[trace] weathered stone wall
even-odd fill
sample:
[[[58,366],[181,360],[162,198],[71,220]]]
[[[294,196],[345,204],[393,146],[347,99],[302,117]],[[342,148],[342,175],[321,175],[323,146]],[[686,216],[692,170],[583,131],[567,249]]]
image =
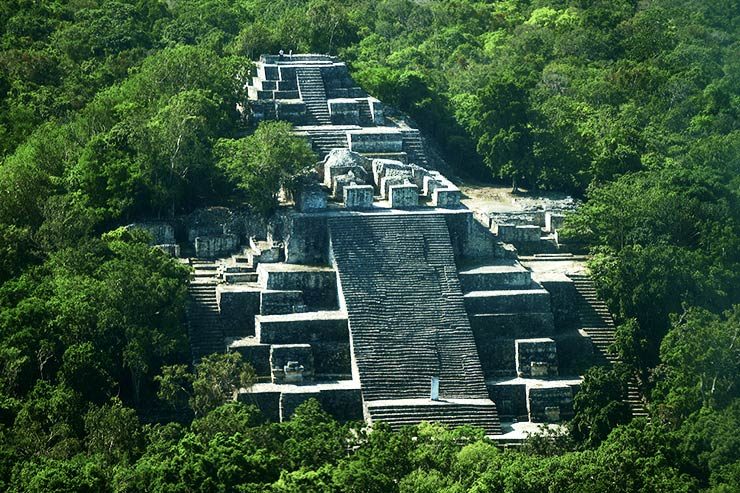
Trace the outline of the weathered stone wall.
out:
[[[332,319],[305,317],[289,320],[282,317],[278,319],[272,316],[257,316],[256,321],[256,332],[261,342],[267,344],[299,344],[309,342],[336,342],[349,343],[349,337],[346,319]],[[321,359],[316,355],[316,360]]]
[[[488,230],[475,220],[472,212],[466,211],[457,214],[445,214],[444,216],[447,223],[451,238],[455,255],[458,260],[466,258],[470,259],[486,257],[497,257],[516,258],[516,251],[510,251],[505,249],[499,244],[495,240]]]
[[[242,355],[242,360],[253,366],[258,377],[266,378],[271,376],[270,359],[270,344],[259,344],[251,340],[249,344],[239,344],[230,346],[230,351],[236,352]]]
[[[176,244],[175,231],[173,225],[167,222],[140,222],[131,224],[126,227],[128,229],[138,229],[143,230],[150,234],[152,238],[151,243],[153,245],[168,244]]]
[[[299,190],[296,202],[298,209],[302,212],[317,212],[326,209],[327,205],[327,195],[325,191],[318,186],[305,186]]]
[[[555,341],[549,338],[539,338],[535,339],[519,339],[515,340],[516,361],[517,374],[519,377],[532,378],[545,378],[558,375],[558,361]]]
[[[500,241],[517,244],[522,243],[535,243],[540,241],[541,235],[541,229],[539,226],[531,225],[523,225],[519,226],[512,224],[497,224],[495,229]]]
[[[362,153],[399,153],[403,151],[402,138],[402,134],[398,131],[359,131],[348,131],[349,143],[350,150]]]
[[[576,308],[577,293],[573,281],[562,273],[535,273],[532,278],[544,287],[550,294],[552,311],[554,318],[555,326],[558,331],[564,331],[575,327],[579,320]]]
[[[233,234],[225,234],[214,236],[199,236],[195,238],[195,249],[196,257],[203,258],[215,258],[227,256],[236,251],[240,244],[238,236]]]
[[[272,345],[270,353],[270,363],[272,374],[272,379],[274,383],[290,382],[291,378],[290,374],[286,373],[285,368],[290,362],[297,362],[302,368],[301,379],[295,383],[312,380],[314,375],[314,356],[310,344],[288,344],[286,345]]]
[[[193,244],[197,236],[209,236],[227,234],[236,235],[241,243],[246,243],[247,239],[252,236],[263,238],[267,235],[267,221],[263,218],[246,208],[209,207],[196,210],[190,214],[178,219],[189,243]]]
[[[488,385],[488,389],[490,397],[496,404],[497,410],[501,418],[507,419],[526,420],[528,416],[526,385],[523,383],[513,383],[509,384]]]
[[[289,225],[286,240],[286,262],[297,264],[315,264],[323,265],[328,264],[328,249],[329,241],[326,217],[307,214],[292,214],[288,218]]]
[[[552,336],[554,329],[553,317],[551,312],[527,312],[519,313],[475,314],[469,317],[472,329],[478,335],[481,340],[499,337],[506,337],[514,339],[519,339]]]
[[[481,332],[474,332],[475,339],[480,361],[486,378],[495,378],[516,375],[515,366],[516,362],[515,357],[515,347],[514,338],[508,337],[485,337]]]
[[[308,310],[333,310],[338,308],[336,277],[335,271],[329,270],[271,270],[268,266],[262,265],[257,268],[266,289],[275,290],[295,290],[302,291],[305,304]]]
[[[257,288],[235,285],[219,285],[217,288],[217,300],[219,305],[220,315],[225,337],[229,337],[240,338],[254,335],[254,316],[260,313],[260,292]]]
[[[275,103],[276,117],[277,119],[287,121],[292,123],[295,125],[304,125],[306,122],[307,109],[305,104],[303,101],[296,99],[276,99]],[[296,91],[275,91],[275,98],[284,98],[293,95],[297,98],[299,93]]]
[[[330,389],[328,390],[322,390],[319,395],[319,402],[324,410],[340,421],[359,421],[363,419],[363,410],[362,395],[360,389]]]
[[[569,419],[573,417],[573,393],[571,387],[565,384],[560,386],[542,387],[528,386],[527,392],[529,411],[529,419],[533,422],[555,422]],[[557,418],[552,414],[548,408],[557,408]]]
[[[328,100],[328,106],[332,124],[339,125],[359,125],[360,119],[359,102],[354,99],[343,98],[339,99],[332,99]]]

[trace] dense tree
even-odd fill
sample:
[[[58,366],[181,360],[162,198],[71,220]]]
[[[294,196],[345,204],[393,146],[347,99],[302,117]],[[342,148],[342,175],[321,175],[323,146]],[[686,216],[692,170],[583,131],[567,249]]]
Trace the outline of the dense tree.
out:
[[[218,142],[216,151],[220,158],[218,164],[245,194],[247,203],[260,212],[269,212],[278,205],[278,195],[281,189],[292,191],[296,184],[296,180],[300,175],[309,171],[317,159],[306,140],[291,133],[291,124],[284,122],[262,122],[253,134],[243,139],[233,140],[222,140]]]

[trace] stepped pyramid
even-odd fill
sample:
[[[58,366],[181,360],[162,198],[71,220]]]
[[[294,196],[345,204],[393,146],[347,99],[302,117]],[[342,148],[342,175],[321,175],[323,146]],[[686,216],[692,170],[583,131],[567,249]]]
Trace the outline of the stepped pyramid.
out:
[[[395,429],[428,420],[449,426],[474,425],[501,442],[522,440],[526,430],[536,431],[538,423],[557,423],[570,419],[583,372],[593,364],[610,364],[613,360],[607,349],[614,339],[614,324],[586,275],[565,270],[546,271],[519,257],[510,243],[528,244],[539,241],[548,228],[484,222],[461,204],[461,191],[442,174],[429,168],[424,142],[418,130],[385,116],[383,105],[356,86],[342,61],[325,55],[261,56],[249,88],[248,116],[254,121],[274,119],[292,121],[296,132],[307,137],[323,160],[315,169],[324,182],[308,184],[296,193],[296,206],[282,210],[269,227],[244,229],[247,221],[225,223],[188,232],[195,246],[195,274],[190,285],[189,328],[194,362],[213,351],[237,351],[254,366],[260,381],[252,388],[241,392],[238,399],[255,404],[273,421],[289,419],[297,406],[312,397],[338,419],[364,419],[372,425],[383,422]],[[635,416],[645,412],[633,385],[628,396]],[[539,258],[549,265],[558,260],[557,255]]]

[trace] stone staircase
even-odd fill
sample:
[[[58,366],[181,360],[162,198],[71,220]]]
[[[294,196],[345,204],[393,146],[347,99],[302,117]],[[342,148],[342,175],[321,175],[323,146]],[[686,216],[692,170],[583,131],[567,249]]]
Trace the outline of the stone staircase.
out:
[[[300,97],[306,105],[307,113],[307,125],[331,125],[331,120],[328,107],[323,78],[319,67],[297,67],[296,72]]]
[[[582,275],[570,274],[569,276],[573,281],[578,295],[576,308],[581,322],[581,328],[591,339],[602,363],[612,364],[618,362],[619,358],[610,352],[609,348],[615,341],[615,325],[605,302],[598,298],[594,284],[589,275]],[[628,384],[625,401],[629,406],[633,417],[647,417],[648,415],[635,377],[632,377]]]
[[[189,300],[187,307],[188,326],[192,358],[194,363],[199,362],[202,357],[212,353],[223,352],[225,348],[223,332],[220,321],[218,305],[216,297],[217,273],[217,263],[213,261],[193,259],[191,263],[195,271],[192,279],[188,286]]]
[[[376,125],[374,123],[369,101],[370,100],[360,100],[359,109],[359,124],[364,127],[372,126]]]
[[[345,130],[335,130],[310,130],[306,132],[307,136],[311,142],[313,150],[317,153],[322,160],[327,156],[332,149],[341,148],[348,148],[349,144],[348,143],[347,135]]]
[[[502,433],[501,427],[494,404],[488,400],[462,399],[450,401],[431,401],[427,399],[406,399],[402,400],[374,401],[368,403],[367,408],[371,423],[377,421],[386,422],[394,432],[404,426],[417,425],[423,421],[439,423],[451,428],[467,425],[476,426],[484,429],[487,435],[496,435]]]
[[[419,130],[415,129],[404,129],[402,132],[403,138],[402,145],[402,149],[408,156],[408,162],[423,167],[428,167],[428,162],[423,142]]]
[[[488,416],[492,423],[498,419],[493,402],[489,400],[475,344],[466,314],[446,222],[442,216],[426,214],[398,216],[350,216],[331,218],[329,224],[333,253],[348,314],[353,348],[365,402],[393,400],[421,399],[430,404],[430,376],[440,377],[440,396],[444,399],[477,399],[485,402]],[[375,415],[377,419],[388,420],[388,416],[397,415],[400,423],[408,413],[417,421],[437,421],[437,414],[425,414],[423,405],[418,412],[404,407]],[[472,416],[462,423],[472,424]]]

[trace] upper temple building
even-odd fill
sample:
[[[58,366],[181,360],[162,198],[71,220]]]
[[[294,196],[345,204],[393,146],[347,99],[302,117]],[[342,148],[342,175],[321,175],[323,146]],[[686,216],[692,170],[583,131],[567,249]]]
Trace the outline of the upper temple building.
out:
[[[197,212],[175,224],[142,224],[179,256],[181,244],[195,270],[190,286],[188,320],[193,360],[213,352],[236,351],[255,368],[260,381],[238,399],[258,405],[270,420],[285,420],[305,399],[316,398],[328,412],[340,419],[363,419],[372,425],[383,421],[393,428],[431,420],[452,426],[477,425],[497,440],[518,440],[537,423],[558,423],[573,416],[573,399],[586,368],[614,360],[606,349],[614,340],[613,321],[598,298],[579,258],[569,255],[518,256],[555,235],[561,216],[545,212],[542,226],[495,222],[464,207],[459,187],[429,166],[421,134],[355,85],[344,63],[324,55],[261,56],[249,86],[249,100],[243,109],[253,121],[279,119],[293,122],[296,133],[306,136],[319,157],[313,182],[305,182],[294,201],[266,220],[245,211],[217,208]]]
[[[427,167],[427,156],[418,130],[410,127],[402,121],[394,121],[386,117],[383,105],[379,100],[370,96],[353,81],[346,65],[335,57],[320,55],[286,55],[282,56],[263,55],[256,64],[256,74],[248,87],[250,117],[255,121],[279,119],[293,123],[299,132],[309,137],[315,151],[323,159],[331,149],[344,148],[372,157],[387,158]]]

